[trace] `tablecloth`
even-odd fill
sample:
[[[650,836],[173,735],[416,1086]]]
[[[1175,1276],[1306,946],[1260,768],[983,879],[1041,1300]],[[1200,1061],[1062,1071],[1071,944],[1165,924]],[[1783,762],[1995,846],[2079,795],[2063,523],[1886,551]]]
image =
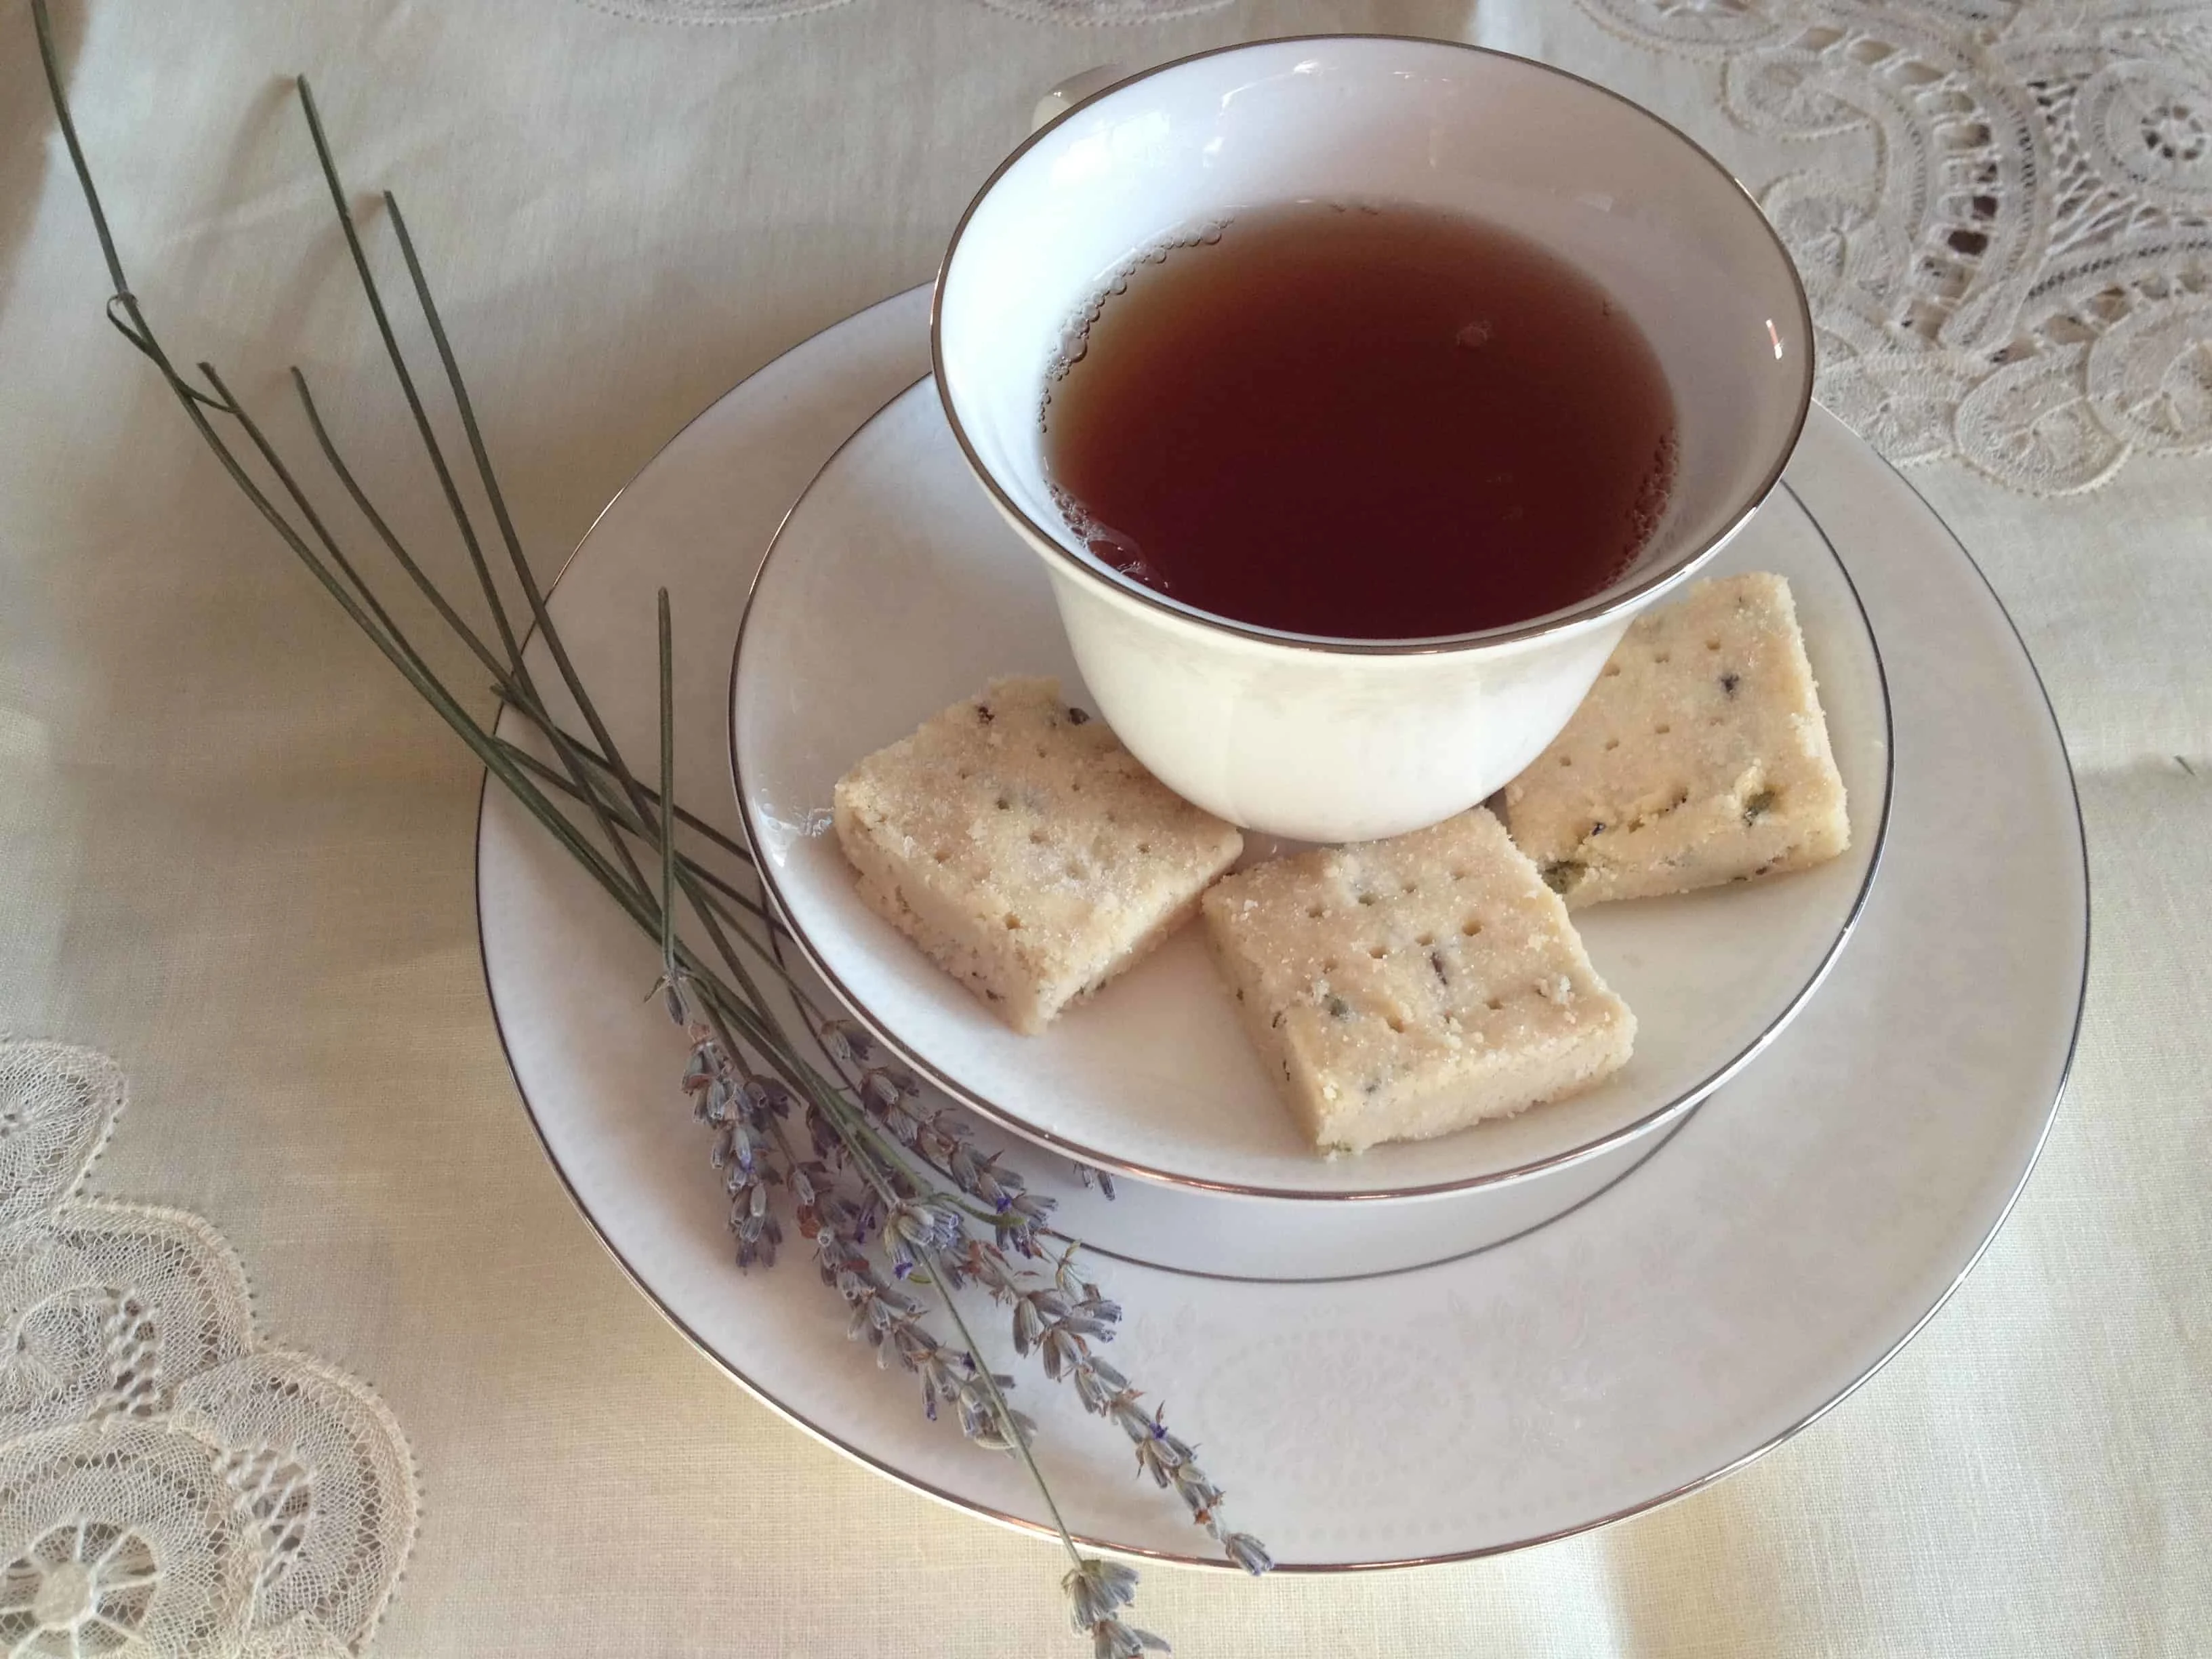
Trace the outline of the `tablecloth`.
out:
[[[374,1643],[381,1653],[1045,1654],[1071,1652],[1053,1547],[946,1510],[847,1463],[738,1391],[628,1286],[564,1197],[520,1110],[488,1014],[471,908],[477,771],[230,489],[152,373],[103,321],[104,271],[40,83],[26,8],[0,21],[0,1030],[103,1049],[128,1073],[131,1103],[88,1191],[189,1210],[235,1248],[262,1330],[364,1381],[409,1437],[420,1495],[419,1534]],[[882,0],[819,7],[570,0],[64,0],[55,13],[73,103],[140,295],[172,345],[270,409],[299,362],[403,528],[436,524],[285,78],[308,72],[356,190],[395,189],[430,265],[532,557],[550,573],[603,503],[687,416],[784,347],[930,272],[955,217],[1046,87],[1080,70],[1278,33],[1368,28],[1481,40],[1556,61],[1644,100],[1719,151],[1777,214],[1826,212],[1812,156],[1873,174],[1896,166],[1895,132],[1819,120],[1823,52],[1868,71],[1936,37],[2019,42],[2022,7],[1953,3],[1886,20],[1844,4],[1253,0],[1210,8]],[[2045,677],[2077,770],[2094,870],[2094,982],[2071,1088],[2039,1169],[2010,1222],[1954,1301],[1900,1358],[1831,1416],[1737,1476],[1661,1511],[1511,1558],[1398,1574],[1255,1581],[1153,1569],[1141,1611],[1187,1655],[2186,1655],[2212,1645],[2212,462],[2048,378],[2094,374],[2062,323],[2039,327],[2037,375],[1984,400],[2045,421],[1923,444],[1914,478],[1990,575]],[[2144,118],[2161,224],[2212,224],[2205,11],[2166,5],[2120,21],[2179,44],[2145,54],[2181,91],[2136,79],[2100,93]],[[2037,58],[1963,58],[2028,115],[2112,15],[2065,11],[2034,21]],[[1823,350],[1865,356],[1861,414],[1901,450],[1926,416],[1891,350],[1838,325]],[[1875,287],[1932,257],[1839,221],[1831,280]],[[2212,381],[2212,344],[2172,352],[2171,415],[2185,427]],[[1973,147],[1976,112],[1925,108],[1928,78],[1894,76],[1936,143]],[[2001,185],[2062,198],[2080,181],[2030,143],[2045,173]],[[2174,296],[2204,295],[2203,235],[2169,273]]]

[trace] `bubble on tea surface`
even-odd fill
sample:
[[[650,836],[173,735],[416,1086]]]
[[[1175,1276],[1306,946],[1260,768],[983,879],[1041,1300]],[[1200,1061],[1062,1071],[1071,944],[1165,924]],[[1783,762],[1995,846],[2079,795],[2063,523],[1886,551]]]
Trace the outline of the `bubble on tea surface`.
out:
[[[1110,301],[1127,294],[1133,274],[1145,264],[1163,264],[1171,252],[1186,248],[1218,245],[1234,220],[1233,215],[1209,218],[1161,236],[1119,263],[1074,309],[1063,324],[1054,349],[1044,369],[1045,390],[1036,410],[1038,430],[1048,430],[1049,388],[1088,357],[1091,332]]]
[[[1099,562],[1123,575],[1164,593],[1170,590],[1164,577],[1146,556],[1135,538],[1098,520],[1079,498],[1056,483],[1048,480],[1047,491],[1067,530]]]
[[[1676,434],[1671,430],[1661,434],[1650,464],[1628,507],[1628,532],[1620,568],[1614,578],[1624,575],[1657,533],[1671,501],[1678,462],[1679,447]]]

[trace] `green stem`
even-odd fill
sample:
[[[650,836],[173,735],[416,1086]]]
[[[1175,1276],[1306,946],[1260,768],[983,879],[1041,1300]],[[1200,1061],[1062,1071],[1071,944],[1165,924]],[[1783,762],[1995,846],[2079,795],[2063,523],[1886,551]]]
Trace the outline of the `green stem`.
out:
[[[649,817],[641,793],[588,695],[550,616],[508,512],[454,353],[395,198],[387,191],[383,199],[471,450],[515,575],[524,592],[537,632],[543,636],[564,686],[583,715],[601,755],[607,760],[641,820]]]
[[[373,318],[490,610],[507,663],[501,680],[510,684],[520,705],[544,707],[477,538],[398,343],[354,221],[309,82],[301,76],[296,82],[313,147]],[[626,843],[613,833],[596,791],[562,734],[552,732],[555,746],[627,872],[642,888],[646,884]]]
[[[509,663],[520,664],[520,647],[495,581],[452,473],[398,342],[357,231],[309,83],[304,75],[295,80],[311,137],[341,228],[382,342],[484,595]]]
[[[710,823],[690,811],[678,801],[674,809],[678,822],[750,866],[755,861],[750,849],[721,832]],[[612,769],[603,757],[584,743],[571,737],[569,740],[580,758],[592,767],[612,778]],[[538,711],[518,705],[517,710],[542,731],[548,729]],[[657,811],[659,800],[650,789],[643,790]]]
[[[236,420],[265,465],[273,473],[324,549],[325,556],[350,585],[386,634],[415,660],[427,676],[430,672],[425,659],[415,651],[392,618],[340,547],[295,477],[258,426],[209,362],[202,362],[196,367],[220,398],[223,412]]]
[[[769,911],[739,889],[690,855],[678,852],[678,860],[689,873],[715,890],[719,896],[714,902],[727,914],[726,902],[738,905],[753,920],[765,926],[775,926]],[[580,803],[581,797],[570,781],[525,748],[502,737],[497,739],[517,762],[541,781]],[[635,819],[629,817],[625,810],[614,812],[616,822],[632,833],[643,834]],[[675,811],[679,823],[688,816],[679,805]]]
[[[674,729],[672,624],[668,590],[664,587],[657,591],[660,792],[659,838],[661,860],[661,896],[664,974],[672,988],[675,982],[675,893],[678,861],[672,811],[674,794]]]
[[[290,372],[299,399],[326,461],[384,545],[447,624],[493,675],[496,691],[504,701],[516,702],[520,696],[506,664],[495,655],[412,557],[367,495],[327,431],[302,372],[295,366]]]
[[[998,1413],[1007,1436],[1011,1439],[1048,1509],[1062,1546],[1073,1564],[1079,1570],[1085,1563],[1030,1445],[988,1365],[984,1360],[933,1249],[926,1249],[921,1253],[939,1285],[939,1299],[955,1325]]]

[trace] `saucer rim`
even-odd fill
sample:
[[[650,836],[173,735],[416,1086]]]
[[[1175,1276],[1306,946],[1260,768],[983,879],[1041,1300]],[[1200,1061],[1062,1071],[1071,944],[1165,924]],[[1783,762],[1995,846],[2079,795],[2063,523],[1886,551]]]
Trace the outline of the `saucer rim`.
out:
[[[1570,1148],[1502,1170],[1407,1186],[1324,1189],[1234,1181],[1160,1167],[1101,1149],[1032,1122],[1016,1110],[988,1098],[921,1056],[844,981],[798,921],[769,858],[754,865],[766,900],[806,963],[851,1016],[915,1071],[958,1104],[1007,1133],[1094,1168],[1163,1185],[1234,1198],[1289,1202],[1382,1203],[1424,1200],[1509,1185],[1582,1163],[1674,1124],[1741,1073],[1780,1036],[1828,978],[1864,914],[1885,858],[1895,782],[1895,716],[1881,648],[1856,582],[1828,532],[1784,478],[1774,487],[1787,494],[1817,534],[1849,591],[1874,659],[1881,700],[1882,799],[1865,873],[1838,929],[1813,972],[1749,1043],[1697,1082],[1633,1120]],[[834,449],[782,515],[748,585],[731,659],[725,703],[725,733],[731,782],[748,845],[763,845],[762,829],[739,757],[736,715],[738,675],[763,580],[796,518],[851,447],[932,380],[924,374],[884,401]]]

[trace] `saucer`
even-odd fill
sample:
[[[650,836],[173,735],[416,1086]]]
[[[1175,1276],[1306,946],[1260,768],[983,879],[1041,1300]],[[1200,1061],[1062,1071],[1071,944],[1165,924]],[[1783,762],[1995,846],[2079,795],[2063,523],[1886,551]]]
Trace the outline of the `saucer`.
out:
[[[1249,1040],[1196,927],[1189,927],[1037,1036],[1018,1035],[863,902],[830,824],[833,785],[854,763],[1003,674],[1054,674],[1069,701],[1094,707],[1066,642],[1042,563],[993,508],[963,459],[930,381],[897,396],[836,452],[790,512],[762,565],[738,635],[732,675],[731,748],[739,803],[765,884],[801,948],[848,1010],[945,1091],[983,1117],[1092,1165],[1175,1184],[1255,1196],[1389,1200],[1470,1189],[1554,1170],[1658,1133],[1744,1066],[1782,1030],[1833,962],[1874,881],[1890,787],[1890,720],[1879,652],[1844,564],[1797,500],[1780,490],[1709,568],[1711,574],[1772,569],[1790,579],[1850,803],[1851,847],[1832,862],[1771,882],[1583,909],[1574,918],[1594,965],[1638,1018],[1631,1063],[1589,1093],[1444,1137],[1324,1158],[1305,1139]],[[1246,863],[1286,846],[1261,836]]]
[[[2033,671],[1996,599],[1933,512],[1864,445],[1816,409],[1789,479],[1846,561],[1884,651],[1895,728],[1893,799],[1881,876],[1830,978],[1783,1035],[1617,1183],[1549,1224],[1464,1259],[1384,1276],[1264,1285],[1103,1261],[1097,1277],[1127,1312],[1110,1355],[1200,1444],[1239,1524],[1266,1538],[1286,1571],[1332,1571],[1479,1556],[1595,1525],[1695,1489],[1804,1426],[1875,1370],[1943,1302],[2005,1218],[2042,1145],[2070,1058],[2087,961],[2087,877],[2067,762]],[[487,988],[525,1106],[564,1183],[623,1267],[699,1348],[772,1407],[869,1467],[970,1512],[1028,1529],[1047,1522],[1019,1468],[922,1416],[912,1382],[846,1341],[846,1312],[802,1260],[743,1275],[732,1265],[721,1183],[678,1086],[682,1042],[644,997],[658,954],[532,820],[494,789],[480,817],[477,894]],[[847,434],[927,367],[927,291],[915,290],[843,322],[763,369],[687,427],[609,508],[572,560],[551,599],[573,653],[624,746],[649,754],[654,730],[654,587],[675,592],[680,792],[726,832],[737,825],[722,755],[728,655],[754,566],[786,507]],[[1104,1548],[1215,1565],[1171,1499],[1133,1478],[1127,1443],[1007,1347],[994,1319],[982,1344],[1041,1426],[1040,1455],[1073,1530]],[[1007,1155],[1082,1232],[1085,1191],[1046,1150],[1016,1145]],[[1158,1187],[1242,1237],[1256,1202]]]

